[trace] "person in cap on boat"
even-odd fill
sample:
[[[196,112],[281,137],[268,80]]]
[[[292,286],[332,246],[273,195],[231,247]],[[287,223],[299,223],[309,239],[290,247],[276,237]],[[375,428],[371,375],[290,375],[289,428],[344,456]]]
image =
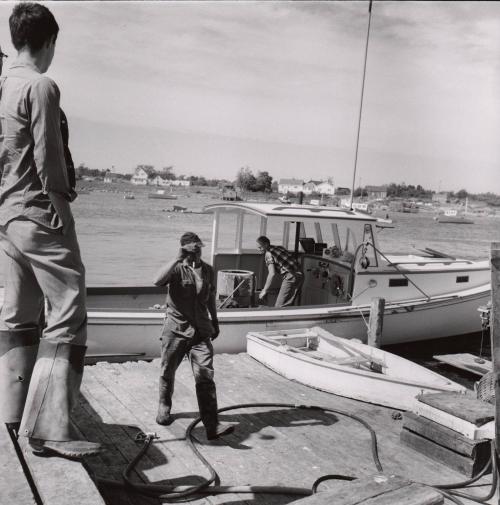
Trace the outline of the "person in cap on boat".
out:
[[[259,300],[264,303],[273,280],[277,273],[281,274],[282,280],[279,292],[275,303],[275,307],[284,307],[293,305],[296,300],[302,286],[304,279],[299,263],[293,254],[281,246],[272,246],[267,236],[261,236],[257,238],[257,248],[264,254],[266,264],[268,268],[268,275],[264,286],[259,295]]]
[[[234,425],[219,423],[216,390],[214,379],[213,356],[214,352],[212,342],[219,334],[219,326],[216,309],[214,272],[212,267],[201,259],[201,252],[204,245],[198,235],[192,232],[185,232],[180,239],[180,250],[177,257],[159,270],[153,282],[159,286],[168,285],[165,320],[162,331],[161,370],[159,382],[159,404],[156,422],[161,425],[169,425],[172,421],[171,410],[176,370],[186,354],[190,361],[196,385],[196,392],[201,420],[205,427],[208,440],[233,432]]]
[[[99,453],[101,445],[79,439],[73,431],[70,420],[70,411],[77,398],[82,378],[87,334],[85,271],[81,258],[70,202],[76,196],[69,181],[61,126],[60,93],[55,81],[44,75],[53,59],[59,27],[48,7],[36,3],[25,2],[15,5],[9,20],[12,42],[18,53],[17,58],[0,81],[0,119],[1,123],[0,162],[2,189],[0,196],[0,245],[6,253],[4,285],[4,301],[0,316],[0,419],[14,427],[35,453],[75,458]]]

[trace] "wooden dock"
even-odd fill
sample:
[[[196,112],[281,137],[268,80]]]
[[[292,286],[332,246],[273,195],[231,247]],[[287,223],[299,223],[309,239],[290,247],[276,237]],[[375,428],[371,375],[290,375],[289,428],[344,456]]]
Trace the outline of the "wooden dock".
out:
[[[142,446],[135,440],[138,433],[156,432],[158,436],[132,476],[137,482],[192,486],[208,476],[208,472],[185,443],[185,429],[198,414],[194,384],[189,363],[185,360],[179,368],[174,399],[174,423],[164,428],[155,423],[159,367],[157,362],[103,363],[86,367],[79,403],[73,414],[73,422],[84,437],[104,444],[106,451],[101,455],[85,459],[84,465],[56,458],[39,458],[27,455],[40,496],[34,498],[33,491],[23,478],[24,474],[10,440],[0,437],[2,484],[0,503],[59,505],[75,503],[88,505],[158,505],[160,501],[110,484],[102,479],[121,481],[122,472]],[[207,442],[202,425],[193,430],[202,452],[218,473],[222,485],[288,486],[310,488],[316,479],[326,474],[338,474],[367,478],[378,472],[372,458],[369,431],[354,420],[339,414],[275,407],[263,407],[228,411],[221,415],[221,420],[239,423],[235,432],[222,440]],[[402,421],[394,410],[351,400],[318,391],[284,379],[245,354],[231,355],[215,355],[216,380],[220,407],[251,403],[268,403],[317,405],[348,412],[363,418],[377,432],[379,457],[386,475],[394,474],[410,481],[433,484],[464,481],[464,476],[400,443]],[[292,495],[225,494],[200,498],[188,503],[213,504],[283,505],[301,498]],[[480,496],[486,495],[492,475],[488,475],[466,492]],[[324,482],[319,489],[334,489],[338,482]],[[487,503],[497,503],[497,497]],[[464,504],[474,503],[463,499]]]

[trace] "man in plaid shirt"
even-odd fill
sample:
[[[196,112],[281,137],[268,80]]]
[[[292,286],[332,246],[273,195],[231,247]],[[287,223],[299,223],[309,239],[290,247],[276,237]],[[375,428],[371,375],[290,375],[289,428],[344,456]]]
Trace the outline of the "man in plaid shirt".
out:
[[[259,300],[264,302],[275,275],[279,272],[282,277],[282,281],[275,305],[277,307],[284,307],[293,305],[300,291],[304,278],[299,263],[293,254],[281,246],[275,246],[271,245],[270,240],[265,236],[260,236],[257,240],[257,247],[265,256],[265,261],[268,268],[268,275],[264,286],[259,295]]]

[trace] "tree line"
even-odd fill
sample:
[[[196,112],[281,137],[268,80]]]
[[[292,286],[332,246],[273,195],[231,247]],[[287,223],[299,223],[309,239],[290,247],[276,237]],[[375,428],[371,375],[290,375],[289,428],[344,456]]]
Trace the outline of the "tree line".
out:
[[[278,190],[278,184],[267,171],[258,171],[255,175],[249,166],[240,167],[233,182],[225,179],[208,179],[202,176],[192,176],[176,175],[172,166],[168,166],[156,171],[153,165],[138,164],[136,170],[142,168],[153,176],[159,175],[167,180],[180,179],[189,180],[192,186],[201,186],[216,187],[224,184],[231,183],[247,192],[262,192],[269,193]],[[426,189],[419,185],[389,183],[387,186],[387,198],[399,198],[425,200],[431,199],[435,191]],[[468,197],[491,205],[500,207],[500,196],[490,192],[476,194],[470,193],[464,189],[455,192],[451,191],[447,192],[447,201],[464,200]],[[100,178],[104,178],[110,169],[95,169],[87,167],[83,162],[75,169],[78,179],[86,176]],[[368,197],[367,188],[359,187],[354,190],[353,197]],[[120,174],[116,175],[125,180],[130,180],[133,174]]]

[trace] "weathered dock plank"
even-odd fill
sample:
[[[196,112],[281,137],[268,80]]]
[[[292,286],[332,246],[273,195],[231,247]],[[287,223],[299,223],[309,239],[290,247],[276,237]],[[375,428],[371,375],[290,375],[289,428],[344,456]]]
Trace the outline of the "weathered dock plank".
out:
[[[274,485],[310,488],[317,478],[332,473],[365,478],[377,472],[371,456],[371,442],[369,432],[355,421],[338,413],[270,406],[230,410],[221,414],[221,420],[238,422],[235,433],[219,441],[207,441],[202,427],[198,425],[193,432],[201,452],[217,471],[222,485]],[[174,422],[166,428],[155,424],[159,367],[158,359],[152,363],[142,362],[88,366],[84,375],[81,400],[73,419],[88,439],[104,441],[109,453],[117,455],[117,459],[106,455],[89,459],[88,466],[98,479],[120,479],[120,472],[141,447],[133,438],[139,430],[156,432],[160,438],[153,444],[144,460],[139,464],[133,478],[138,482],[181,485],[197,483],[208,474],[186,445],[185,429],[199,415],[190,363],[184,360],[179,367],[173,401]],[[372,426],[377,433],[380,459],[385,473],[404,475],[409,481],[438,483],[455,482],[464,479],[461,474],[401,444],[400,439],[402,421],[393,417],[393,410],[331,395],[287,380],[261,365],[245,354],[215,356],[215,375],[220,407],[251,403],[305,404],[318,405],[358,415]],[[291,495],[258,495],[241,493],[193,498],[190,503],[213,505],[228,503],[260,505],[284,505],[298,499]],[[105,483],[99,484],[107,505],[135,505],[160,504],[159,500],[128,492]],[[320,486],[334,489],[337,483],[328,480]],[[471,493],[484,494],[485,490],[478,485]]]
[[[466,394],[451,392],[443,392],[441,393],[422,394],[417,397],[419,401],[477,426],[480,426],[494,419],[495,410],[493,405],[477,399],[471,394]]]
[[[8,430],[5,424],[0,425],[0,504],[35,505],[35,499],[25,474]]]
[[[489,360],[481,358],[469,353],[458,353],[454,354],[436,355],[432,357],[441,362],[479,376],[483,376],[487,373],[492,371],[492,362]]]
[[[329,505],[335,503],[335,505],[440,505],[444,503],[444,498],[439,492],[426,486],[415,483],[396,475],[375,475],[349,482],[339,483],[334,489],[321,492],[309,497],[296,501],[295,505]]]
[[[44,505],[66,505],[69,503],[74,503],[80,505],[104,505],[105,503],[88,473],[80,462],[57,457],[45,457],[35,456],[27,447],[23,451],[23,456],[30,471],[35,485]]]

